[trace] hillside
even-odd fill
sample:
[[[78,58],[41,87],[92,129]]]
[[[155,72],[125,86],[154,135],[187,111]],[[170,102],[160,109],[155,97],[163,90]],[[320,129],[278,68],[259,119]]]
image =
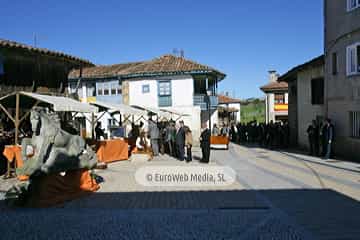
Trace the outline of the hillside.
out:
[[[261,99],[248,99],[241,104],[241,122],[244,123],[248,123],[248,122],[256,120],[258,122],[265,122],[265,100]]]

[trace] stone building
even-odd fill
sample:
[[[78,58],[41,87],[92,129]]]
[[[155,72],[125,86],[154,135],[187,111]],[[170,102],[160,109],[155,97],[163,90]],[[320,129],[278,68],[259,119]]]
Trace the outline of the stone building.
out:
[[[325,83],[326,115],[333,121],[335,128],[335,139],[334,146],[335,154],[341,155],[350,158],[359,160],[360,154],[360,1],[356,0],[324,0],[325,46]]]
[[[259,88],[266,94],[265,99],[265,119],[266,123],[278,121],[288,121],[288,86],[287,82],[282,82],[278,80],[279,75],[274,71],[269,71],[269,83]]]
[[[0,97],[15,91],[45,92],[60,93],[64,93],[68,84],[68,74],[72,69],[93,66],[89,61],[66,54],[41,48],[38,48],[12,41],[0,39]]]
[[[313,120],[323,121],[325,116],[324,91],[324,54],[308,62],[295,67],[283,75],[279,77],[279,81],[284,81],[288,83],[289,93],[289,100],[288,104],[289,108],[289,115],[290,141],[291,145],[305,149],[309,148],[307,129]]]

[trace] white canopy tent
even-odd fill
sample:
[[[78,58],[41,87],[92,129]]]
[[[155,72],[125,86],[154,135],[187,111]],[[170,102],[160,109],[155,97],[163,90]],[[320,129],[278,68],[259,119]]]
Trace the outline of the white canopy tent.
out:
[[[22,121],[30,114],[32,108],[38,106],[51,107],[54,111],[61,112],[91,113],[95,113],[98,112],[98,108],[90,105],[86,103],[82,103],[73,99],[67,97],[59,96],[54,96],[35,93],[30,92],[26,92],[20,91],[4,96],[0,98],[0,107],[14,124],[15,128],[15,144],[18,144],[19,126]],[[9,109],[15,109],[15,117],[10,113]],[[28,110],[20,117],[20,110],[24,109]]]
[[[69,112],[90,113],[94,113],[98,112],[98,108],[91,105],[87,103],[83,103],[73,99],[67,97],[59,96],[55,96],[45,95],[27,92],[20,92],[21,95],[27,96],[40,101],[43,102],[47,103],[51,105],[54,111],[59,112]]]
[[[89,104],[100,107],[100,109],[102,108],[106,109],[110,111],[119,111],[121,115],[122,114],[127,115],[146,116],[147,114],[147,112],[136,108],[134,108],[128,105],[122,104],[107,103],[99,101],[95,101],[97,102],[92,102]]]
[[[158,116],[158,118],[172,119],[171,118],[171,114],[169,112],[163,111],[163,110],[151,107],[135,105],[132,105],[132,107],[146,111],[149,113],[151,113]]]
[[[173,115],[176,115],[177,116],[175,120],[176,120],[184,116],[191,116],[188,114],[177,111],[173,109],[163,108],[162,108],[159,110],[170,113],[171,114],[171,118],[173,118]]]

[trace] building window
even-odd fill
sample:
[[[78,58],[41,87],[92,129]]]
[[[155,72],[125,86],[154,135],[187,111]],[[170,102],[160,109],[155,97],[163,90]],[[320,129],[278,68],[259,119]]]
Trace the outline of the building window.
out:
[[[142,85],[142,93],[149,93],[150,92],[150,88],[149,84],[144,84],[146,85]]]
[[[360,0],[347,0],[347,10],[350,11],[354,10],[355,9],[360,7]]]
[[[98,83],[97,86],[97,95],[99,96],[103,95],[103,83]]]
[[[158,81],[158,93],[159,103],[159,107],[167,107],[172,106],[172,100],[171,85],[171,81]]]
[[[71,83],[69,89],[70,94],[76,93],[76,88],[77,84],[75,83]]]
[[[120,95],[122,94],[122,87],[123,86],[119,85],[117,87],[117,94]]]
[[[353,137],[360,138],[360,111],[351,111],[350,114],[350,128],[351,134],[350,132],[351,137]]]
[[[284,104],[285,102],[285,95],[282,93],[275,93],[274,98],[275,105],[276,104]]]
[[[348,76],[360,73],[360,42],[359,42],[347,47],[347,63],[346,61],[347,69],[347,74]]]
[[[96,96],[96,88],[95,83],[88,83],[86,84],[87,92],[87,97],[92,97]]]
[[[111,86],[111,95],[117,95],[117,88],[118,84],[116,83],[112,83]]]
[[[103,88],[103,95],[109,95],[110,91],[109,90],[109,84],[108,83],[104,83],[103,86],[104,90]]]
[[[319,78],[317,79],[312,79],[311,82],[311,101],[313,105],[325,104],[324,103],[324,80],[323,78]]]
[[[332,74],[335,75],[338,73],[338,67],[337,58],[337,54],[335,51],[332,55]]]

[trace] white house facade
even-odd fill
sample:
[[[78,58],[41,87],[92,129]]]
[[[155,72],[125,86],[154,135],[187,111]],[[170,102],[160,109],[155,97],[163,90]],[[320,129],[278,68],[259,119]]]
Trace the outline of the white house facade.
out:
[[[217,110],[218,100],[216,95],[217,91],[217,85],[226,75],[210,67],[193,62],[184,58],[171,55],[164,55],[164,56],[148,61],[106,66],[99,66],[81,69],[72,71],[69,75],[69,85],[68,89],[70,93],[77,93],[80,99],[85,102],[93,102],[97,101],[113,103],[121,103],[133,106],[149,107],[160,109],[167,109],[184,114],[181,118],[193,131],[194,139],[198,139],[202,123],[209,123],[209,116],[211,116],[211,123],[217,122],[218,113]],[[110,125],[122,121],[119,115],[112,116],[109,114],[105,114],[101,119],[102,127],[106,130],[110,130]],[[172,116],[173,120],[179,120],[179,116]],[[92,131],[87,125],[87,132]]]
[[[288,83],[283,81],[279,82],[278,79],[279,75],[274,71],[269,71],[270,76],[269,77],[270,82],[266,85],[262,86],[260,89],[266,94],[265,99],[265,117],[266,123],[280,121],[288,121]]]

